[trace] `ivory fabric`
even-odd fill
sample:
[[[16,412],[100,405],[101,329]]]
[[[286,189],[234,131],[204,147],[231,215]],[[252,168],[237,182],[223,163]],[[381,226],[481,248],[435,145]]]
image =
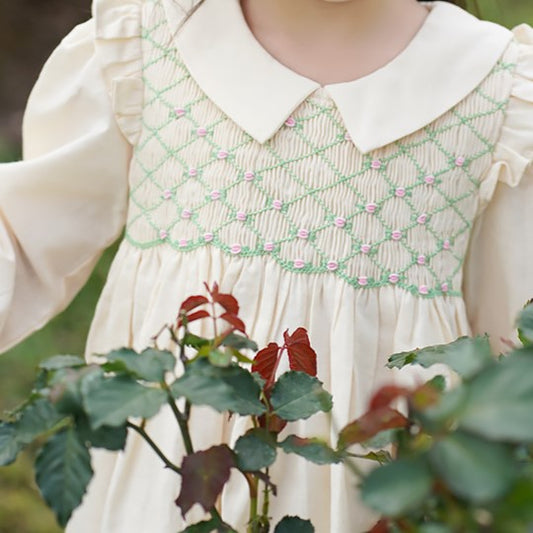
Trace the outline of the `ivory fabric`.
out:
[[[483,22],[444,2],[428,2],[429,17],[409,46],[387,65],[358,81],[322,86],[282,66],[262,49],[248,29],[236,0],[207,0],[181,28],[186,7],[170,0],[96,0],[92,20],[78,27],[65,39],[46,64],[29,101],[24,123],[25,161],[0,165],[0,347],[6,350],[66,306],[85,281],[103,248],[126,230],[97,308],[87,346],[87,356],[122,346],[145,347],[154,333],[173,319],[181,300],[215,281],[238,298],[250,336],[261,345],[280,340],[284,330],[305,327],[318,354],[319,377],[336,399],[332,419],[321,415],[291,426],[290,433],[334,439],[336,430],[363,412],[371,393],[381,382],[416,382],[426,374],[413,369],[395,373],[384,368],[388,354],[447,341],[472,333],[491,333],[495,349],[502,349],[501,337],[510,337],[515,314],[533,293],[533,242],[527,231],[533,228],[533,29],[523,24],[512,33],[494,24]],[[173,501],[179,492],[178,480],[136,435],[130,435],[125,453],[93,453],[96,476],[67,530],[72,533],[174,532],[184,525]],[[271,473],[279,489],[271,508],[275,522],[287,512],[311,519],[319,532],[363,532],[375,518],[359,504],[354,478],[341,467],[319,467],[282,454]],[[235,441],[245,424],[199,408],[193,418],[193,439],[198,450],[223,440]],[[221,501],[222,515],[240,531],[245,531],[247,512],[245,483],[235,474]],[[183,448],[172,415],[164,410],[146,428],[173,460],[179,463]]]

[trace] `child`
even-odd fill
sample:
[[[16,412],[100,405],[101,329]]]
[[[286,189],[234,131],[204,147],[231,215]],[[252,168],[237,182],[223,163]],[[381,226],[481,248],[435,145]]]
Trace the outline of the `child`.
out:
[[[419,346],[449,342],[462,335],[489,332],[497,349],[511,332],[514,315],[533,292],[533,240],[529,234],[533,224],[533,31],[524,24],[512,33],[497,25],[479,21],[451,3],[408,0],[206,0],[195,7],[176,0],[95,0],[93,20],[74,29],[48,61],[30,99],[24,125],[24,162],[0,166],[0,341],[5,350],[62,310],[84,283],[101,251],[127,227],[95,315],[87,347],[88,356],[122,346],[147,347],[151,336],[175,316],[179,302],[215,280],[239,299],[250,336],[262,345],[301,325],[306,328],[319,357],[319,377],[335,398],[333,419],[338,427],[362,413],[372,391],[383,382],[408,379],[383,368],[389,354]],[[74,533],[171,533],[184,526],[174,502],[178,481],[142,441],[131,434],[124,454],[94,454],[95,479],[67,531]],[[279,491],[272,508],[275,521],[288,512],[312,520],[318,533],[363,532],[375,519],[358,503],[354,478],[342,466],[320,467],[281,456],[272,472]],[[207,410],[197,412],[192,429],[197,449],[237,437],[239,429]],[[245,483],[236,477],[221,500],[222,515],[241,532],[245,530],[247,507]],[[165,410],[146,429],[178,464],[183,450],[172,418]],[[294,425],[290,431],[302,436],[335,434],[326,416]]]

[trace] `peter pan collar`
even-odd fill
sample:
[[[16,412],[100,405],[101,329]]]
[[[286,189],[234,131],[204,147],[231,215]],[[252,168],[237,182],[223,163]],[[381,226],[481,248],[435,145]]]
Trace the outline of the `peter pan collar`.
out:
[[[383,67],[355,81],[327,85],[323,88],[335,103],[355,146],[363,153],[382,147],[420,129],[440,116],[462,100],[488,75],[512,39],[512,32],[498,25],[479,20],[453,4],[437,1],[427,2],[430,12],[419,31],[403,51]],[[238,0],[206,0],[180,29],[181,13],[173,0],[163,0],[171,31],[176,32],[176,45],[187,68],[206,95],[228,116],[259,143],[264,143],[276,133],[290,115],[307,97],[320,88],[320,84],[289,69],[272,57],[257,41],[246,23]]]

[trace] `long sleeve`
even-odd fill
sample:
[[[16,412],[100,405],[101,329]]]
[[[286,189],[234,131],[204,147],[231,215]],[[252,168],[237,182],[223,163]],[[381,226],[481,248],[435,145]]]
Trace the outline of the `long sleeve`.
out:
[[[28,334],[44,325],[51,317],[66,307],[85,282],[103,249],[115,240],[124,226],[127,202],[127,176],[131,147],[117,125],[109,94],[95,46],[94,21],[76,27],[63,41],[47,62],[31,94],[24,120],[24,161],[0,165],[0,352],[15,344]]]
[[[494,163],[482,186],[486,207],[475,224],[465,269],[464,290],[468,313],[473,333],[478,334],[489,333],[495,350],[506,351],[502,338],[514,340],[515,318],[528,299],[533,298],[533,29],[525,24],[515,29],[517,51],[515,77],[500,140],[494,153]]]

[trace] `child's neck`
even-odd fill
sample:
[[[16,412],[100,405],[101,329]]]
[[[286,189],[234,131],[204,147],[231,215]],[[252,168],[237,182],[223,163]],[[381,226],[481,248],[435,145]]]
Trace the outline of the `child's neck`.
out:
[[[324,85],[356,79],[366,75],[387,63],[401,52],[416,34],[428,13],[427,9],[413,0],[356,0],[335,2],[320,0],[241,0],[242,9],[250,29],[264,48],[279,61],[291,69]]]

